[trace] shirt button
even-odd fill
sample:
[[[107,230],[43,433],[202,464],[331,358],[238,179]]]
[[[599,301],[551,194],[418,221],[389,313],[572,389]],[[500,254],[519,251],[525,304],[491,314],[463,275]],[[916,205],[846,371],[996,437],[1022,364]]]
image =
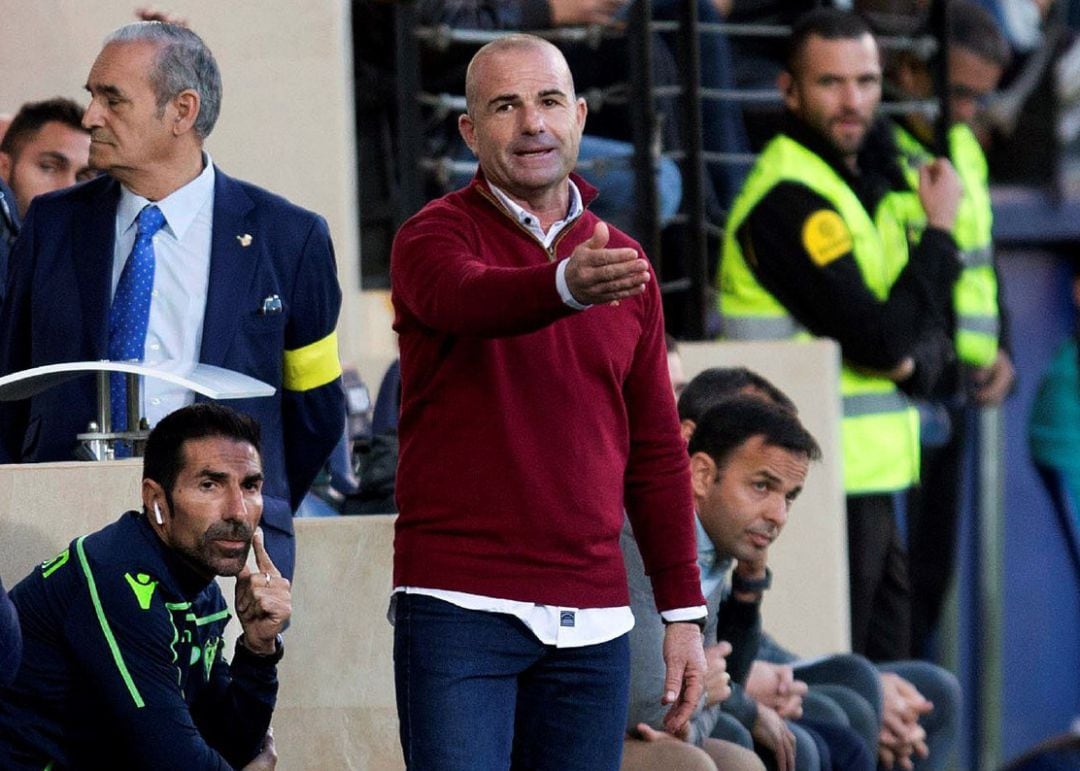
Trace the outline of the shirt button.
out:
[[[152,344],[148,347],[153,351],[159,351],[161,346],[158,344]]]
[[[151,296],[156,299],[159,295],[159,291],[155,289],[154,288],[151,292]]]
[[[154,398],[151,400],[151,404],[155,406],[159,405],[161,403],[161,399],[159,398]]]

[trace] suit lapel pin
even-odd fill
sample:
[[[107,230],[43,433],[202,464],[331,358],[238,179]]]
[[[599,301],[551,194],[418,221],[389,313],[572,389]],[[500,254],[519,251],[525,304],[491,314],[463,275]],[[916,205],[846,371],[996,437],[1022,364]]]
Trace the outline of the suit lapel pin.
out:
[[[242,247],[247,247],[251,245],[253,238],[251,234],[245,233],[245,234],[236,236],[237,239]]]

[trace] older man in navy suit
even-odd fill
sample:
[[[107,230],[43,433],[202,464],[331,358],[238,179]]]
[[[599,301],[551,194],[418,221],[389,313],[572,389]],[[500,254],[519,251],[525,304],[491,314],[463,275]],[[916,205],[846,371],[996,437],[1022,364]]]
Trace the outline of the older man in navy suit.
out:
[[[137,359],[160,369],[184,372],[200,362],[237,370],[276,386],[275,396],[231,403],[260,421],[264,442],[264,527],[270,554],[285,575],[291,575],[294,558],[291,515],[342,433],[344,408],[335,330],[341,297],[328,230],[323,219],[255,186],[228,177],[214,166],[202,147],[218,116],[222,89],[217,64],[201,38],[186,28],[157,21],[125,25],[107,38],[85,84],[92,98],[82,121],[91,134],[90,164],[108,175],[71,189],[37,198],[30,209],[11,259],[11,283],[0,317],[0,375],[57,361]],[[0,403],[0,463],[72,459],[78,433],[84,431],[95,413],[95,381],[85,376],[21,402]],[[145,413],[152,423],[195,398],[192,392],[155,380],[145,383]],[[113,414],[123,417],[123,380],[113,383]]]

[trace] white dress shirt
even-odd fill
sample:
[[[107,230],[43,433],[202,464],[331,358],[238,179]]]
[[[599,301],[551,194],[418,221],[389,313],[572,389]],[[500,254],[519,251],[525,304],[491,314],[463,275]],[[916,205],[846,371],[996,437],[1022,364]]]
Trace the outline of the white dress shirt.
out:
[[[548,251],[560,232],[581,215],[584,210],[580,192],[572,180],[568,180],[569,190],[569,201],[567,214],[564,218],[553,223],[546,233],[542,229],[539,218],[535,215],[521,207],[499,188],[489,182],[487,183],[491,191],[525,229],[526,228]],[[584,310],[590,306],[578,302],[570,291],[565,278],[567,260],[563,259],[556,268],[556,287],[561,299],[567,305],[577,310]]]
[[[165,224],[153,237],[155,268],[150,310],[143,360],[145,365],[180,374],[187,374],[199,361],[209,277],[214,198],[214,169],[210,155],[203,153],[205,167],[198,177],[159,201],[151,202],[123,187],[116,214],[112,285],[114,295],[126,261],[134,245],[137,233],[136,219],[143,208],[150,203],[156,204],[165,218]],[[158,379],[146,378],[144,383],[142,412],[152,427],[164,416],[194,401],[194,392]]]

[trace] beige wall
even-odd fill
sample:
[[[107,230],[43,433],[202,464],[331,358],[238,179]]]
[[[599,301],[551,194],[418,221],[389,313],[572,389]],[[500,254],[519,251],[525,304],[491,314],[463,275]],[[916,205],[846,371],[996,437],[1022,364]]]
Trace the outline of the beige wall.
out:
[[[395,355],[384,293],[364,294],[359,289],[359,253],[349,3],[344,0],[310,0],[301,4],[287,0],[176,1],[157,4],[185,17],[215,53],[222,71],[224,90],[222,113],[206,147],[225,172],[265,187],[327,217],[337,253],[339,277],[345,294],[339,329],[343,361],[361,364],[365,380],[377,383],[385,364]],[[104,36],[132,19],[136,0],[42,0],[41,2],[4,2],[0,35],[0,111],[14,112],[22,102],[59,95],[86,102],[83,84]]]

